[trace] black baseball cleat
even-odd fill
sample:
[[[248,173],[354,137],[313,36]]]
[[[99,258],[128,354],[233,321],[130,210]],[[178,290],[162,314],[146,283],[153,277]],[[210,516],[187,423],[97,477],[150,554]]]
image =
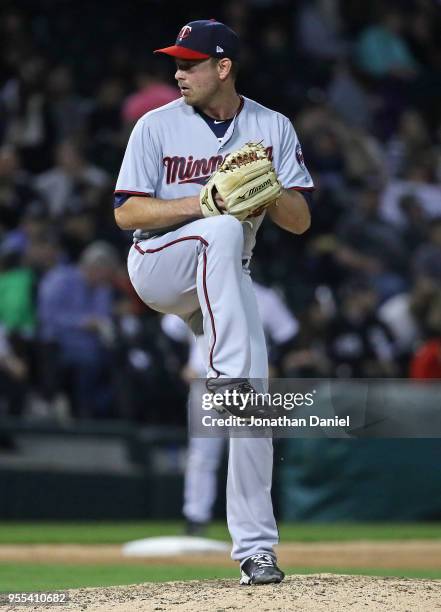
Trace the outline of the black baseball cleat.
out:
[[[187,520],[185,528],[185,535],[190,536],[196,537],[200,537],[204,536],[207,528],[207,523]]]
[[[275,560],[270,554],[260,553],[252,556],[245,560],[241,565],[241,575],[240,584],[243,585],[264,584],[279,583],[284,579],[285,575],[277,566]]]
[[[272,417],[277,416],[277,412],[267,401],[264,393],[258,393],[251,384],[248,379],[219,379],[209,378],[206,383],[206,387],[211,393],[223,395],[224,399],[221,405],[213,404],[213,408],[220,413],[228,413],[234,416],[242,418],[248,421],[252,417],[257,418]]]

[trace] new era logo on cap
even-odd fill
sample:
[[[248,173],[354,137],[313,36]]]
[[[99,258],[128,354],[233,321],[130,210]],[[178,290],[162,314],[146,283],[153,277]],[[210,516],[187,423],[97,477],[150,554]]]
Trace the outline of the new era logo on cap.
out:
[[[239,51],[239,40],[235,32],[222,23],[215,20],[198,20],[190,23],[181,28],[174,45],[156,50],[155,53],[164,53],[171,56],[182,59],[207,59],[210,57],[214,57],[218,58],[227,57],[233,60],[238,59]]]

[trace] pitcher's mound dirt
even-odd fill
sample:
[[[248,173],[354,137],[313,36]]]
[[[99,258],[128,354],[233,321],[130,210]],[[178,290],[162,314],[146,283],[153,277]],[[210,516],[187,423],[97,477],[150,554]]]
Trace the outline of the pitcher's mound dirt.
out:
[[[303,576],[289,576],[282,584],[253,587],[240,587],[237,580],[173,582],[93,589],[69,590],[70,602],[61,606],[49,606],[52,612],[86,611],[91,612],[142,612],[159,611],[199,612],[253,611],[266,612],[283,611],[322,612],[369,611],[400,612],[435,612],[441,610],[441,581],[354,576],[344,576],[325,574]],[[47,611],[48,607],[31,606],[10,608],[11,612]]]

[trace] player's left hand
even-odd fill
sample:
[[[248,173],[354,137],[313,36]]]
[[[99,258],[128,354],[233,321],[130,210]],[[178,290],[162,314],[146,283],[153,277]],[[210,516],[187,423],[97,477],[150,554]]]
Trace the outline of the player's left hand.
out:
[[[259,143],[248,143],[235,152],[229,154],[216,172],[211,177],[200,193],[200,204],[202,212],[205,217],[223,214],[230,214],[242,222],[249,217],[260,215],[269,206],[281,196],[282,188],[271,161],[268,159],[264,146]]]

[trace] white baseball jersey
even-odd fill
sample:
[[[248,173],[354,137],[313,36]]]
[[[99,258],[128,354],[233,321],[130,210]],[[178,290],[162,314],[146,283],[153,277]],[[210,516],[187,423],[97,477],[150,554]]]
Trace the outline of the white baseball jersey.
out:
[[[152,196],[159,199],[174,199],[189,196],[197,196],[201,188],[223,161],[226,155],[238,149],[248,141],[263,142],[281,183],[284,188],[308,191],[314,188],[311,177],[305,166],[300,144],[293,126],[287,117],[245,97],[241,97],[241,105],[224,136],[219,140],[198,112],[181,98],[146,114],[135,125],[129,140],[115,190],[116,195],[131,195]],[[251,257],[257,231],[264,218],[264,214],[246,221],[243,225],[245,242],[243,256]],[[136,241],[153,234],[136,230],[134,237]]]

